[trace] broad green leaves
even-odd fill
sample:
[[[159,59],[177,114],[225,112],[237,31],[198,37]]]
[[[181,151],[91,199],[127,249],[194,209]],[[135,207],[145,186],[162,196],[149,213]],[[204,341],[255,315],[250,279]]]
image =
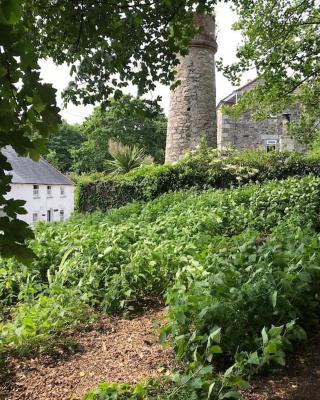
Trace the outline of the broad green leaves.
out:
[[[137,203],[103,214],[77,215],[67,222],[48,225],[40,223],[36,228],[36,238],[31,245],[38,258],[34,260],[31,267],[25,267],[13,261],[3,261],[0,270],[0,305],[11,308],[14,319],[1,325],[0,351],[13,347],[20,351],[31,350],[68,326],[78,323],[87,317],[87,307],[110,312],[129,311],[139,304],[140,298],[164,296],[169,308],[170,324],[162,330],[161,341],[170,338],[179,357],[189,361],[189,370],[175,377],[175,381],[202,399],[223,399],[247,387],[244,377],[272,365],[284,365],[286,351],[295,340],[305,340],[305,333],[298,324],[318,322],[318,284],[320,277],[320,242],[314,228],[319,224],[320,179],[311,176],[260,185],[248,185],[239,189],[198,193],[191,191],[171,193],[145,204]],[[215,365],[224,365],[220,375],[213,375]]]
[[[17,24],[22,14],[22,5],[20,0],[2,0],[1,4],[0,5],[0,23],[11,25]]]
[[[29,24],[23,17],[24,2],[20,0],[5,0],[0,2],[0,150],[9,144],[16,150],[19,155],[28,155],[36,161],[45,150],[45,141],[49,132],[54,131],[59,120],[58,111],[55,102],[55,92],[50,85],[42,84],[39,77],[39,68]],[[33,236],[32,232],[24,222],[18,220],[18,215],[24,213],[21,202],[7,199],[6,195],[10,188],[10,168],[4,156],[0,154],[0,206],[6,216],[0,217],[0,254],[5,257],[14,256],[20,260],[31,261],[32,251],[26,248],[25,240]]]

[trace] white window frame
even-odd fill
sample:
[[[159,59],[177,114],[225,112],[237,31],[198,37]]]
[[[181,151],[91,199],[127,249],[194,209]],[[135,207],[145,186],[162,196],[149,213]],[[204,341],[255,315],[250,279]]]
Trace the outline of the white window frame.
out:
[[[33,188],[33,196],[34,198],[38,198],[40,197],[39,192],[39,185],[35,185],[34,183]]]
[[[64,209],[60,209],[59,214],[59,219],[60,221],[64,221],[65,220],[65,216]]]
[[[47,185],[47,197],[52,197],[52,185]]]
[[[266,142],[267,145],[277,145],[278,143],[277,139],[268,139]]]
[[[66,193],[65,195],[65,187],[64,186],[60,186],[60,197],[65,197]]]

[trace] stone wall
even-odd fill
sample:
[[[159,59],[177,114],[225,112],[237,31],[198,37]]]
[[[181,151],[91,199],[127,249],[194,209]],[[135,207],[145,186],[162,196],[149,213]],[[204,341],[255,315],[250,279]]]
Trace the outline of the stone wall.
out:
[[[174,162],[181,158],[188,150],[195,149],[198,144],[201,137],[205,136],[209,145],[215,147],[217,146],[216,116],[216,105],[215,62],[214,56],[217,49],[215,37],[215,27],[214,18],[210,16],[196,16],[195,22],[197,26],[204,26],[204,32],[196,36],[190,44],[189,55],[179,58],[180,63],[177,67],[176,74],[176,79],[182,83],[174,90],[170,93],[170,105],[168,119],[168,124],[166,150],[166,162]]]
[[[279,115],[273,116],[266,120],[260,121],[253,121],[249,113],[244,113],[239,120],[235,120],[223,112],[221,104],[217,111],[217,135],[218,149],[231,147],[239,151],[250,148],[262,148],[266,149],[273,146],[279,150],[294,150],[303,151],[305,147],[287,135],[286,124],[291,123],[286,120],[285,115]],[[299,112],[290,110],[288,112],[291,122],[299,118]]]

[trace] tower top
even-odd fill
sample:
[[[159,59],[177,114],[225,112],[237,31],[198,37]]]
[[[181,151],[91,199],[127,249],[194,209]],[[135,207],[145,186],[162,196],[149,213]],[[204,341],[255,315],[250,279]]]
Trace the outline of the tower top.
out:
[[[203,31],[195,35],[191,42],[189,46],[192,47],[198,47],[207,48],[211,50],[215,53],[217,50],[217,44],[215,34],[215,17],[211,15],[205,14],[196,14],[194,18],[195,26],[198,30],[200,27]]]

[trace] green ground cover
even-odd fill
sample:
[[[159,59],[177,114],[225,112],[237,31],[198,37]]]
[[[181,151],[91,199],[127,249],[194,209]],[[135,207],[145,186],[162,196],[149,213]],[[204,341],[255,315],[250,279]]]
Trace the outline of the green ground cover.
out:
[[[177,398],[185,391],[188,398],[237,398],[236,388],[245,387],[244,376],[249,376],[264,368],[285,364],[285,353],[302,340],[318,321],[320,277],[320,239],[319,235],[320,191],[320,178],[308,176],[302,178],[292,178],[263,185],[256,184],[223,191],[209,190],[203,192],[185,191],[167,194],[147,203],[133,203],[110,212],[75,216],[67,222],[48,225],[38,224],[35,238],[31,245],[38,257],[29,267],[23,266],[14,261],[2,261],[0,272],[0,298],[2,313],[0,328],[0,348],[3,353],[14,350],[22,353],[41,349],[66,328],[90,320],[93,313],[131,311],[145,297],[162,296],[167,303],[170,322],[161,332],[161,341],[171,340],[178,357],[186,363],[185,373],[174,376],[175,385],[180,389],[172,398],[172,391],[160,397],[144,386],[133,389],[106,386],[99,390],[101,394],[90,394],[88,399],[104,399]]]

